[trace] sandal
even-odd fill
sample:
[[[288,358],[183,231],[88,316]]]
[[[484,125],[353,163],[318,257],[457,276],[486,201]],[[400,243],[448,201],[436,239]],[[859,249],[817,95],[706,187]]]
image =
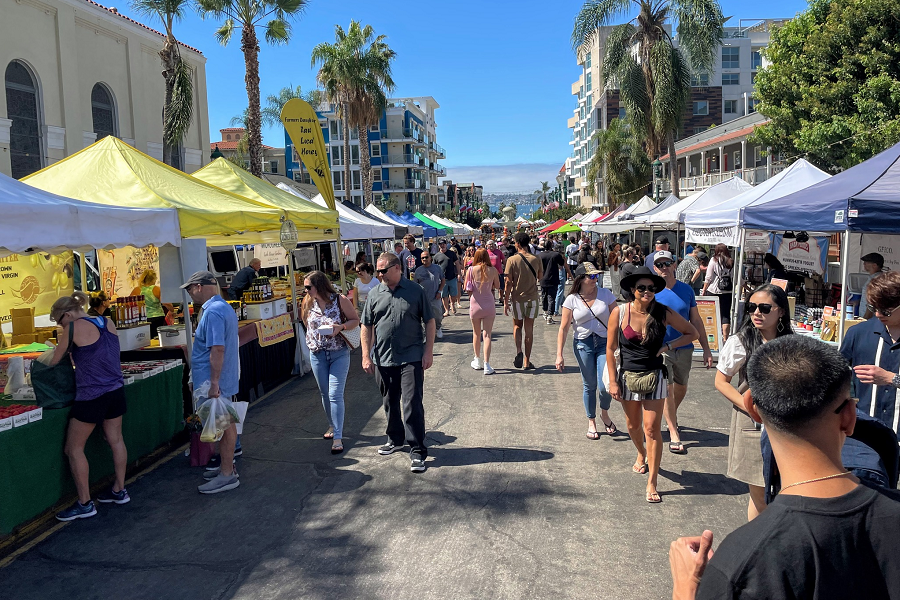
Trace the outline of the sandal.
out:
[[[646,495],[646,501],[651,504],[655,503],[659,503],[662,501],[660,496],[658,492],[650,492],[648,491]]]
[[[599,432],[595,431],[588,431],[586,435],[587,439],[594,440],[599,440],[600,436]]]
[[[649,469],[648,464],[645,462],[639,466],[636,464],[632,466],[633,472],[639,474],[643,475],[648,473]]]
[[[618,433],[618,431],[614,423],[611,420],[609,424],[604,423],[605,428],[608,435],[613,435],[617,433]]]
[[[331,453],[334,454],[338,454],[343,453],[344,449],[343,445],[333,445],[331,449]]]
[[[669,442],[669,450],[671,453],[683,455],[687,453],[682,442],[678,441],[679,442]]]
[[[323,438],[326,439],[333,439],[334,437],[334,430],[330,428],[330,429],[323,434]]]

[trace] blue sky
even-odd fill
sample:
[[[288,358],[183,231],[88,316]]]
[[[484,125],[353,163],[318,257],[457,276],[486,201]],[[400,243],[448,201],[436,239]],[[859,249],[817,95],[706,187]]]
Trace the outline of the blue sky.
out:
[[[533,191],[540,180],[552,179],[570,151],[567,123],[575,104],[570,85],[580,74],[569,44],[573,19],[583,3],[573,0],[551,2],[496,0],[452,0],[416,3],[374,2],[367,0],[310,0],[306,11],[293,25],[293,40],[286,46],[274,47],[261,43],[261,89],[263,97],[293,83],[309,90],[315,86],[315,71],[310,65],[310,50],[321,41],[334,42],[334,24],[347,27],[351,18],[373,26],[377,33],[387,35],[390,46],[398,53],[394,64],[395,96],[433,96],[442,107],[437,112],[437,140],[447,151],[448,176],[457,181],[483,181],[486,191]],[[199,49],[206,55],[210,128],[215,142],[219,131],[245,108],[244,64],[238,32],[227,48],[216,43],[212,35],[218,23],[191,14],[175,28],[178,39]],[[806,0],[758,0],[753,3],[724,0],[723,12],[735,22],[740,18],[789,17],[806,8]],[[274,128],[263,131],[266,144],[283,146],[283,131]],[[124,3],[115,3],[121,12],[159,30],[161,24],[143,19]],[[110,6],[113,0],[100,0]]]

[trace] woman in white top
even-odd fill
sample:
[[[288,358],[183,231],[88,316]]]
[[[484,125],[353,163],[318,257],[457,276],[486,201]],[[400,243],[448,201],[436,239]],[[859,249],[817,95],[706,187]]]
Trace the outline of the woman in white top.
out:
[[[358,276],[354,283],[354,288],[352,292],[354,303],[357,308],[360,312],[364,308],[367,298],[368,293],[381,282],[374,277],[374,269],[372,265],[366,262],[363,262],[356,265],[356,272]]]
[[[706,278],[701,295],[706,296],[708,292],[719,297],[720,318],[722,325],[722,339],[727,341],[730,331],[730,320],[732,305],[732,272],[734,264],[729,248],[724,244],[716,244],[714,254],[707,269]]]
[[[602,375],[606,365],[607,328],[610,312],[616,305],[616,299],[610,290],[600,287],[598,282],[603,273],[590,263],[583,263],[585,272],[574,280],[571,289],[562,306],[562,315],[557,342],[556,368],[562,372],[564,368],[563,349],[570,325],[575,324],[573,350],[583,379],[583,400],[588,422],[587,439],[597,440],[600,436],[595,423],[598,391],[600,400],[601,418],[609,435],[615,434],[617,430],[608,413],[612,399],[602,380]]]
[[[781,288],[770,284],[764,284],[755,290],[748,301],[743,322],[736,334],[728,339],[720,353],[715,382],[715,386],[733,405],[729,443],[727,476],[749,484],[750,498],[748,509],[748,520],[755,518],[765,507],[765,498],[762,454],[760,446],[761,426],[753,421],[746,412],[742,395],[748,388],[746,381],[746,364],[753,352],[762,344],[792,332],[787,294]],[[734,375],[738,375],[738,389],[734,388],[731,384]]]

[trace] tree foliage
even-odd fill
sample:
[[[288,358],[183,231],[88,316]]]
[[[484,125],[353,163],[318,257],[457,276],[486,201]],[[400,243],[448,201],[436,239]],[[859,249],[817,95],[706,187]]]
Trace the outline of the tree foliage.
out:
[[[281,126],[281,112],[284,106],[289,100],[297,98],[305,101],[311,105],[314,109],[318,109],[323,99],[323,92],[320,90],[313,90],[304,94],[300,85],[295,86],[291,85],[281,88],[277,94],[269,94],[266,99],[266,104],[261,110],[262,124],[267,127]]]
[[[757,75],[755,96],[760,101],[757,110],[772,120],[755,132],[755,140],[789,156],[802,155],[821,168],[835,172],[862,162],[900,140],[900,4],[895,0],[812,0],[808,9],[774,32],[770,45],[764,52],[769,64]]]
[[[594,135],[596,150],[588,166],[587,176],[589,189],[592,196],[596,196],[598,180],[602,178],[612,207],[624,202],[638,199],[644,192],[651,177],[651,166],[649,158],[641,147],[641,141],[627,121],[616,118],[611,121],[608,129],[596,131]]]

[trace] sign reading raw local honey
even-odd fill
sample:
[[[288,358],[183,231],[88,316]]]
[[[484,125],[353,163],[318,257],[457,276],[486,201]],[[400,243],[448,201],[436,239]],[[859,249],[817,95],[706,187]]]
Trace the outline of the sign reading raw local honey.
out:
[[[48,315],[53,302],[61,296],[70,295],[73,291],[73,252],[67,251],[56,256],[43,253],[36,253],[29,255],[20,255],[14,254],[0,258],[0,321],[5,322],[10,321],[10,309],[34,307],[36,315]]]

